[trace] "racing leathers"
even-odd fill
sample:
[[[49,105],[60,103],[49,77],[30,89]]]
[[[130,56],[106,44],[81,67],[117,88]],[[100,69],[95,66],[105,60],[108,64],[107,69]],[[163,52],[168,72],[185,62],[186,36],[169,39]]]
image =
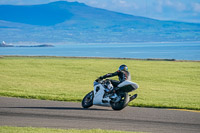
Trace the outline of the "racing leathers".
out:
[[[119,70],[113,73],[109,73],[105,75],[100,77],[100,79],[103,79],[115,76],[118,76],[119,80],[120,81],[110,79],[111,82],[115,89],[120,83],[121,83],[126,80],[131,80],[131,76],[129,72],[127,71],[121,71]]]

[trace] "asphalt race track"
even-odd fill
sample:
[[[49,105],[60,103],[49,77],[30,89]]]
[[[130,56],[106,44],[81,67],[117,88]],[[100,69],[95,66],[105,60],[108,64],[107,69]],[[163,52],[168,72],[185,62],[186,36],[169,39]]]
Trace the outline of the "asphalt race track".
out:
[[[71,128],[84,129],[110,129],[114,130],[137,131],[142,132],[165,133],[200,133],[200,112],[193,112],[173,110],[161,109],[148,108],[128,107],[121,111],[114,111],[109,107],[104,107],[94,106],[89,109],[83,109],[80,103],[62,102],[53,101],[37,100],[14,98],[0,97],[0,126],[6,125],[11,126],[18,126],[22,127],[26,126],[37,127],[60,128],[65,129]]]

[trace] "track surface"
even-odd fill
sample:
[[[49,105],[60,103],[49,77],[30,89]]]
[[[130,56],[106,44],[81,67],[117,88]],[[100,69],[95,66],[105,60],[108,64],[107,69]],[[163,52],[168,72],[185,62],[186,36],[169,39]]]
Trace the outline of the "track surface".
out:
[[[0,97],[0,126],[6,125],[11,126],[27,126],[38,127],[61,128],[66,129],[70,128],[85,129],[98,129],[96,128],[105,129],[119,130],[132,131],[147,132],[160,133],[200,133],[200,113],[194,112],[179,111],[175,110],[159,109],[148,108],[128,107],[121,111],[114,111],[109,107],[104,107],[94,106],[89,109],[82,109],[80,103],[62,102],[51,101],[37,100],[14,98]]]

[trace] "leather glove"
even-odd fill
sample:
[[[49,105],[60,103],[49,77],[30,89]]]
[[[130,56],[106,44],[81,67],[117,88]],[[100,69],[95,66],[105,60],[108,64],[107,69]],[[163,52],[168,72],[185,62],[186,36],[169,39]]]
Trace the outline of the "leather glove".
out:
[[[102,80],[103,78],[103,76],[100,76],[99,79]]]
[[[98,82],[104,78],[101,76],[99,78],[94,81]]]

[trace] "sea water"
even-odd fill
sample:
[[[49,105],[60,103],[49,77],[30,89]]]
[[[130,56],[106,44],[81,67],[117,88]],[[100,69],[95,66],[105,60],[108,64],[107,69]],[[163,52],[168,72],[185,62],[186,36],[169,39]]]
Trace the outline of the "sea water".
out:
[[[184,60],[200,60],[200,42],[191,42],[169,43],[151,43],[147,42],[149,43],[140,43],[118,44],[66,44],[54,45],[54,47],[0,47],[0,55],[13,55],[34,56],[65,56],[86,57],[104,57],[125,58],[137,58],[141,59],[152,58],[169,59]]]

